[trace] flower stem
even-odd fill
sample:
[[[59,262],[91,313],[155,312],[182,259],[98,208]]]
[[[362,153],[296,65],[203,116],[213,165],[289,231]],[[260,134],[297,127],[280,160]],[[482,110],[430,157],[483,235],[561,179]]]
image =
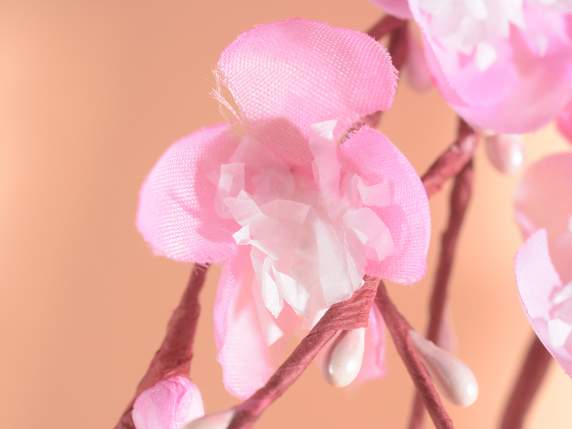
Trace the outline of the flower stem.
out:
[[[430,300],[429,309],[430,316],[426,334],[427,339],[439,345],[439,334],[441,330],[446,307],[449,284],[459,236],[472,194],[474,172],[472,158],[455,178],[449,201],[449,214],[448,223],[441,239],[441,246],[435,279]],[[416,391],[413,403],[411,415],[409,422],[409,429],[420,429],[423,425],[424,410],[422,398]]]
[[[264,410],[283,394],[301,375],[323,347],[340,331],[354,329],[367,326],[369,312],[374,301],[376,288],[375,280],[367,279],[365,285],[358,290],[349,300],[333,305],[270,378],[267,383],[250,397],[236,407],[233,419],[229,425],[229,429],[240,429],[249,427],[257,420]]]
[[[391,300],[384,284],[381,280],[377,289],[376,302],[391,335],[397,350],[403,362],[423,400],[437,429],[452,429],[454,426],[441,401],[438,393],[432,382],[430,375],[410,338],[411,326],[399,311]]]
[[[371,28],[367,30],[367,34],[373,38],[379,40],[391,33],[398,28],[405,25],[407,21],[397,18],[391,15],[385,15],[380,18]]]
[[[207,265],[195,264],[193,268],[185,290],[178,305],[171,316],[167,328],[166,334],[161,345],[155,354],[146,372],[138,384],[135,395],[129,403],[114,429],[135,429],[131,414],[134,401],[140,393],[163,379],[176,375],[187,375],[190,370],[190,366],[193,355],[193,344],[200,311],[199,294],[204,284],[208,267]]]
[[[550,363],[552,359],[542,343],[538,340],[537,336],[533,332],[529,345],[528,350],[523,360],[522,365],[507,403],[499,428],[502,429],[519,429],[523,427],[526,416],[538,390],[542,384],[548,371]]]
[[[460,173],[465,166],[472,158],[478,143],[478,139],[471,127],[463,120],[459,118],[459,123],[457,137],[454,143],[449,146],[433,163],[422,177],[423,184],[424,184],[428,195],[431,196],[441,190],[446,181]]]

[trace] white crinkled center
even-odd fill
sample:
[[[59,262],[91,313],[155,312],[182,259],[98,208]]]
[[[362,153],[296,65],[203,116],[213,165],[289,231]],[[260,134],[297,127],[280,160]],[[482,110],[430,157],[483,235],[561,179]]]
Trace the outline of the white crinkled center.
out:
[[[448,48],[467,55],[474,55],[474,62],[480,70],[486,70],[497,60],[496,41],[500,38],[508,38],[512,25],[524,30],[525,26],[524,10],[526,4],[538,4],[559,11],[572,11],[572,0],[418,0],[419,6],[421,10],[431,15],[430,30],[433,36],[437,38]]]
[[[332,132],[335,122],[316,124],[316,135],[309,143],[314,158],[311,169],[292,171],[288,165],[260,143],[248,137],[244,137],[229,162],[221,166],[217,194],[217,211],[222,217],[234,219],[240,227],[233,235],[236,244],[250,246],[251,261],[265,307],[277,318],[286,302],[299,314],[312,318],[318,311],[350,297],[363,283],[366,258],[382,260],[394,252],[394,244],[389,230],[375,211],[375,207],[385,207],[392,204],[392,185],[387,181],[368,185],[359,175],[342,172]]]

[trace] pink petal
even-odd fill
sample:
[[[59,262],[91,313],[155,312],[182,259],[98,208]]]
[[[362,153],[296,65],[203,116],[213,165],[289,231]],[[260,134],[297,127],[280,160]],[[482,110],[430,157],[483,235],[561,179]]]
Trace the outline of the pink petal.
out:
[[[199,389],[187,377],[175,376],[161,381],[152,387],[142,392],[137,398],[133,407],[132,416],[136,429],[181,429],[188,422],[204,415],[203,401]]]
[[[571,230],[572,224],[572,152],[564,152],[548,156],[530,165],[526,170],[515,192],[515,203],[516,219],[524,235],[528,235],[540,228],[546,228],[551,236],[555,236]]]
[[[371,0],[374,4],[378,6],[385,12],[392,15],[403,19],[407,19],[411,18],[411,12],[409,8],[408,0]]]
[[[421,279],[425,273],[428,248],[430,237],[430,215],[427,195],[419,177],[405,156],[381,133],[368,127],[363,127],[340,146],[340,156],[347,169],[354,172],[371,185],[388,179],[393,187],[393,204],[387,207],[372,207],[390,231],[395,248],[393,253],[380,262],[373,259],[369,259],[365,270],[367,274],[400,283],[412,283]]]
[[[538,337],[567,373],[572,377],[572,345],[569,334],[572,330],[570,306],[570,285],[563,287],[559,277],[554,268],[549,253],[547,234],[545,230],[540,230],[530,236],[517,253],[515,270],[517,283],[523,306],[531,324]],[[568,297],[562,298],[564,293]]]
[[[223,382],[228,391],[239,398],[246,398],[264,384],[272,373],[273,367],[271,360],[269,344],[276,340],[282,333],[260,301],[260,293],[254,290],[255,281],[249,256],[249,248],[241,245],[234,256],[224,265],[219,282],[214,310],[215,332],[218,351],[218,360],[223,370]]]
[[[433,75],[441,91],[451,106],[469,122],[479,127],[505,133],[523,133],[536,129],[552,120],[569,103],[572,92],[572,36],[568,30],[572,17],[554,13],[528,6],[526,16],[526,31],[512,30],[509,39],[498,39],[494,45],[498,55],[497,61],[485,71],[479,70],[471,58],[446,48],[438,38],[432,36],[429,31],[430,17],[419,10],[420,0],[411,0],[410,4],[416,20],[425,34],[427,60]],[[538,46],[540,39],[545,47],[540,51]]]
[[[558,118],[558,127],[562,134],[568,139],[571,144],[572,142],[572,103],[570,103],[565,110],[561,112]]]
[[[366,332],[365,343],[365,350],[362,368],[358,376],[358,380],[368,380],[382,377],[386,374],[385,359],[385,327],[383,319],[375,305],[370,311],[368,325]]]
[[[217,71],[222,86],[228,90],[233,98],[229,103],[238,107],[237,115],[251,127],[251,132],[263,136],[269,141],[275,141],[290,145],[309,136],[310,125],[327,120],[338,120],[340,133],[365,116],[375,112],[388,109],[392,103],[396,87],[396,73],[388,53],[380,44],[362,32],[332,27],[326,24],[302,19],[292,19],[286,21],[258,26],[240,35],[222,54],[219,60]],[[310,155],[305,153],[306,161]]]
[[[137,226],[143,236],[157,254],[181,261],[214,262],[227,259],[235,245],[230,234],[236,229],[234,222],[222,219],[215,213],[214,200],[221,161],[229,158],[236,145],[236,141],[227,125],[219,125],[200,130],[178,141],[167,150],[156,164],[146,179],[141,189],[137,217]]]

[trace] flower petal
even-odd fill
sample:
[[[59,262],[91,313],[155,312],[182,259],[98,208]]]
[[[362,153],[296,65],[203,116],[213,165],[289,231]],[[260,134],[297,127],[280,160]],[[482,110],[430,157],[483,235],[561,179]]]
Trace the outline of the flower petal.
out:
[[[572,142],[572,102],[560,114],[558,118],[558,127],[562,134],[568,139],[571,144]]]
[[[299,19],[290,20],[258,26],[240,35],[222,54],[218,63],[217,74],[221,84],[234,98],[229,103],[238,107],[237,115],[249,126],[256,129],[252,132],[272,137],[266,140],[299,140],[308,137],[313,124],[327,120],[338,120],[340,133],[348,129],[353,123],[374,112],[388,109],[392,103],[396,87],[396,73],[386,49],[366,34],[357,31],[332,27],[323,23]]]
[[[536,129],[552,120],[570,101],[572,90],[572,37],[569,30],[572,17],[529,6],[525,15],[525,31],[514,29],[507,38],[499,37],[491,44],[495,57],[494,62],[483,69],[471,55],[462,54],[444,45],[438,35],[433,34],[431,27],[432,17],[420,9],[421,0],[410,0],[412,11],[425,36],[428,65],[441,91],[451,106],[469,122],[479,127],[505,133],[523,133]]]
[[[572,229],[572,195],[570,191],[572,186],[572,152],[563,152],[548,156],[530,165],[526,170],[516,190],[514,203],[517,221],[524,235],[528,235],[540,228],[546,228],[551,236],[557,236]]]
[[[141,189],[137,217],[137,226],[143,236],[157,254],[181,261],[208,262],[217,262],[227,258],[234,247],[232,233],[236,228],[235,222],[222,219],[216,214],[214,197],[221,163],[230,157],[237,143],[236,139],[227,125],[220,125],[200,130],[178,141],[169,148],[156,164],[146,179]]]
[[[255,280],[249,256],[249,247],[241,246],[230,260],[224,265],[219,282],[214,310],[215,332],[218,355],[218,360],[223,370],[223,381],[227,391],[240,398],[244,398],[250,395],[264,384],[272,373],[273,367],[270,354],[270,345],[276,341],[281,335],[281,331],[265,308],[258,293],[253,288]]]
[[[572,296],[572,285],[563,286],[559,277],[554,268],[549,254],[548,237],[545,230],[540,230],[529,237],[517,253],[515,268],[517,284],[524,309],[535,332],[544,345],[568,374],[572,377],[572,345],[570,341],[570,333],[572,333],[572,324],[570,318],[570,300]]]
[[[368,127],[363,127],[340,146],[340,156],[347,169],[354,172],[371,185],[388,181],[393,185],[393,203],[386,207],[371,207],[390,230],[395,252],[381,261],[369,259],[366,267],[367,274],[400,283],[412,283],[421,279],[425,273],[428,248],[430,237],[430,215],[427,195],[419,177],[405,156],[381,133]]]
[[[369,380],[383,377],[386,373],[385,360],[385,325],[382,317],[375,305],[370,311],[368,325],[366,330],[364,359],[362,364],[362,368],[358,376],[358,380]]]
[[[185,376],[175,376],[159,382],[152,387],[142,392],[137,398],[134,403],[132,414],[133,421],[136,429],[181,429],[187,423],[204,415],[202,396],[198,388]]]

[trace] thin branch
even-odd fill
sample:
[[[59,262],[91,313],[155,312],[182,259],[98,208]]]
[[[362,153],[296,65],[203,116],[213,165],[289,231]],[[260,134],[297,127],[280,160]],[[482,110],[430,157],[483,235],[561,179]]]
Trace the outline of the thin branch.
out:
[[[449,284],[459,236],[465,217],[472,193],[474,172],[472,158],[456,177],[450,196],[448,224],[441,238],[441,245],[437,269],[429,305],[429,312],[430,316],[426,336],[429,340],[439,345],[439,334],[441,330],[446,307]],[[420,429],[423,425],[424,407],[419,392],[415,392],[411,416],[409,422],[409,429]]]
[[[452,429],[454,426],[441,401],[438,393],[433,384],[429,373],[411,341],[410,336],[411,326],[399,311],[391,300],[384,284],[381,280],[377,289],[376,302],[395,344],[397,350],[417,389],[420,393],[432,419],[437,429]]]
[[[114,429],[135,429],[131,414],[134,401],[140,393],[160,381],[175,375],[188,375],[193,354],[193,344],[200,311],[199,294],[205,281],[208,265],[195,264],[193,268],[186,288],[177,307],[172,314],[168,324],[166,334],[160,347],[156,352],[145,374],[139,383],[134,396],[123,413]]]
[[[397,18],[391,15],[385,15],[380,18],[366,33],[376,40],[380,40],[391,33],[398,28],[405,25],[407,21]]]
[[[422,177],[428,195],[431,196],[441,190],[446,181],[459,173],[472,158],[478,143],[478,139],[471,127],[460,118],[456,141],[446,149],[433,163]]]
[[[535,397],[547,374],[552,358],[543,345],[533,332],[530,342],[527,354],[525,356],[520,370],[515,380],[514,386],[507,403],[499,428],[502,429],[518,429],[522,428],[529,409]]]
[[[368,279],[365,285],[358,290],[350,300],[333,305],[272,376],[267,383],[250,397],[235,408],[235,414],[228,429],[238,429],[250,427],[256,421],[266,408],[282,395],[301,375],[322,348],[326,344],[340,331],[354,329],[367,326],[369,313],[375,297],[376,285],[374,280]]]

